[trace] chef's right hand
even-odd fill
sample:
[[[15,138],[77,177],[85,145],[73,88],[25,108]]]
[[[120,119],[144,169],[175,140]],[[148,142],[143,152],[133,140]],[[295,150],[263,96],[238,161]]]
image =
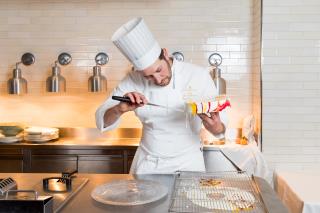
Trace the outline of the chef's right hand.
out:
[[[124,113],[125,112],[132,111],[139,107],[141,107],[148,103],[148,102],[144,95],[140,93],[136,92],[129,92],[124,95],[124,97],[129,97],[132,103],[122,102],[119,103],[119,107],[120,111]]]

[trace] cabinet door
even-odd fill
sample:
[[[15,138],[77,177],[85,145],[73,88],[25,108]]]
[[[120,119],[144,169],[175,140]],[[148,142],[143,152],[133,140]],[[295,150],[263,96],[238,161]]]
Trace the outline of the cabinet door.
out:
[[[26,172],[50,173],[60,173],[68,170],[72,170],[77,168],[77,156],[71,155],[32,155],[31,158],[30,168]]]
[[[84,173],[107,173],[120,174],[124,173],[124,169],[123,165],[124,163],[124,159],[122,155],[104,155],[86,156],[83,155],[79,156],[79,161],[78,168],[79,172]]]
[[[2,173],[23,172],[23,154],[21,149],[12,149],[8,148],[10,149],[0,149],[0,172]]]
[[[37,150],[32,150],[31,158],[28,172],[61,172],[69,170],[78,169],[78,172],[85,173],[124,173],[124,164],[123,151],[119,149],[120,150],[100,149],[94,149],[90,150],[82,149],[77,150],[75,149],[41,149]]]

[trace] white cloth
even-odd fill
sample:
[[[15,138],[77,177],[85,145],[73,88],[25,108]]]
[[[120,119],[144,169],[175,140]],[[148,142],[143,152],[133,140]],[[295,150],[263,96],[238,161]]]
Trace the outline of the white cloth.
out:
[[[319,183],[320,176],[320,172],[303,172],[305,173],[297,172],[275,171],[274,180],[275,189],[278,195],[282,201],[286,206],[292,213],[320,213],[320,198],[319,194],[320,188],[320,181]]]
[[[203,156],[200,150],[200,141],[199,134],[201,127],[201,119],[197,116],[190,116],[186,120],[186,114],[182,112],[146,105],[135,110],[135,113],[143,124],[143,132],[139,148],[134,158],[131,168],[131,173],[172,173],[179,170],[200,171],[205,171]],[[206,69],[195,65],[174,60],[172,67],[172,78],[169,85],[162,87],[151,84],[142,76],[141,72],[130,72],[126,78],[115,88],[112,95],[123,95],[128,92],[136,91],[144,94],[148,101],[173,108],[180,109],[184,109],[185,105],[185,92],[191,90],[200,97],[207,98],[216,96],[216,90],[213,81]],[[106,110],[119,103],[109,98],[99,107],[96,113],[96,117],[97,127],[102,131],[114,129],[119,121],[108,127],[104,127],[103,116]],[[227,117],[222,113],[221,118]]]
[[[266,161],[262,154],[258,148],[254,143],[246,145],[241,145],[233,143],[228,143],[224,145],[218,145],[218,146],[223,153],[234,163],[243,171],[246,171],[249,175],[253,175],[264,178],[265,179],[270,182],[269,172]]]
[[[142,18],[134,18],[122,26],[113,34],[112,39],[113,42],[126,58],[132,63],[136,70],[140,71],[148,67],[154,63],[158,58],[161,52],[161,48],[150,31]]]

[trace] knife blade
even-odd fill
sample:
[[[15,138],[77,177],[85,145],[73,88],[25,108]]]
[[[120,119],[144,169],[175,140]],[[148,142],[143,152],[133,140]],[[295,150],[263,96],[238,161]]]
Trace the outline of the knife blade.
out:
[[[180,112],[185,112],[184,110],[180,109],[178,109],[174,108],[161,105],[157,104],[151,103],[148,102],[146,105],[158,107],[172,110]],[[112,99],[115,100],[123,102],[132,103],[129,97],[116,96],[112,96]]]

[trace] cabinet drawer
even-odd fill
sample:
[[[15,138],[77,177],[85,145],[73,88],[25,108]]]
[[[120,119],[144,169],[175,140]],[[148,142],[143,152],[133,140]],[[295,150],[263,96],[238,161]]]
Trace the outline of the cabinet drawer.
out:
[[[51,173],[60,173],[64,171],[69,170],[76,169],[77,167],[77,156],[63,155],[32,155],[30,168],[27,172]]]
[[[21,155],[23,154],[23,150],[22,149],[12,148],[1,148],[0,151],[0,156],[3,155]]]
[[[6,172],[10,173],[15,172],[23,172],[23,154],[22,149],[10,148],[3,148],[5,149],[0,149],[0,172],[4,173]]]
[[[7,173],[18,172],[23,172],[23,157],[19,155],[10,155],[6,156],[4,155],[0,155],[0,173],[4,173],[9,172]]]
[[[32,152],[33,155],[121,155],[123,154],[123,150],[104,149],[36,149],[32,150]]]
[[[79,156],[78,166],[79,172],[84,173],[108,173],[119,174],[124,173],[124,158],[121,156]]]

